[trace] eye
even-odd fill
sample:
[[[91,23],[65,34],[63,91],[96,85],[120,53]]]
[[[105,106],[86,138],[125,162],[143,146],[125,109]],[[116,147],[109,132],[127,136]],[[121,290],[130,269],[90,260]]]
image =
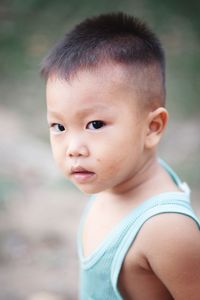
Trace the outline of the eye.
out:
[[[86,127],[87,129],[96,130],[102,128],[104,125],[105,127],[105,122],[104,122],[100,120],[94,120],[96,121],[92,121],[88,123]]]
[[[52,131],[59,132],[57,133],[65,131],[65,127],[61,124],[57,123],[54,123],[50,125],[50,128],[54,130]]]

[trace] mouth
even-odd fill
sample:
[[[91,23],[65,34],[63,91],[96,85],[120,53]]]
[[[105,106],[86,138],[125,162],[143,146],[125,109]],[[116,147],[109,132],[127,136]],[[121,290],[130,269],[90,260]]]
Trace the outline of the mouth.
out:
[[[70,176],[78,183],[85,183],[90,181],[94,178],[96,174],[95,173],[88,170],[84,168],[80,167],[72,167],[71,169]]]

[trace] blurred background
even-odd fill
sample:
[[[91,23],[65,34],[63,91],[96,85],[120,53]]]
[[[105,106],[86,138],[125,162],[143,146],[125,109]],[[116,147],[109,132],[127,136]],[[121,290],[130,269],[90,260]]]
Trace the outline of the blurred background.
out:
[[[167,63],[167,105],[170,115],[170,122],[160,149],[160,155],[172,165],[192,189],[192,203],[200,216],[200,133],[200,112],[199,99],[200,91],[199,76],[200,58],[199,54],[200,44],[200,20],[199,16],[200,2],[196,0],[168,0],[164,1],[156,0],[112,0],[108,1],[104,0],[72,0],[0,0],[0,189],[0,300],[55,300],[62,299],[73,300],[78,299],[78,266],[76,250],[76,232],[79,218],[85,203],[86,198],[61,176],[53,161],[49,145],[45,106],[45,85],[39,74],[40,61],[52,45],[68,30],[75,24],[88,16],[114,11],[123,11],[139,17],[148,23],[159,36],[166,51]]]

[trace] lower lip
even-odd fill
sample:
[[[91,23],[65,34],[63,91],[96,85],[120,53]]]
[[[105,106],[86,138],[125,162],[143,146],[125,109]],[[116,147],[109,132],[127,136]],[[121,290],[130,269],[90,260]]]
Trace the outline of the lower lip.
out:
[[[73,173],[72,175],[76,182],[81,183],[89,182],[90,181],[94,178],[95,174],[96,173],[84,172],[75,172],[77,173]]]

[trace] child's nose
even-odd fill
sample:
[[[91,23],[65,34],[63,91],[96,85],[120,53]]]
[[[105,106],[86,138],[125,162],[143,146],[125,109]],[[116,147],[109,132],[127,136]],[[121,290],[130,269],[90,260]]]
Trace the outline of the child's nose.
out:
[[[80,142],[82,141],[76,140],[78,141],[74,141],[69,144],[66,151],[66,155],[69,157],[73,157],[86,156],[86,158],[89,154],[89,152],[87,146],[82,143]]]

